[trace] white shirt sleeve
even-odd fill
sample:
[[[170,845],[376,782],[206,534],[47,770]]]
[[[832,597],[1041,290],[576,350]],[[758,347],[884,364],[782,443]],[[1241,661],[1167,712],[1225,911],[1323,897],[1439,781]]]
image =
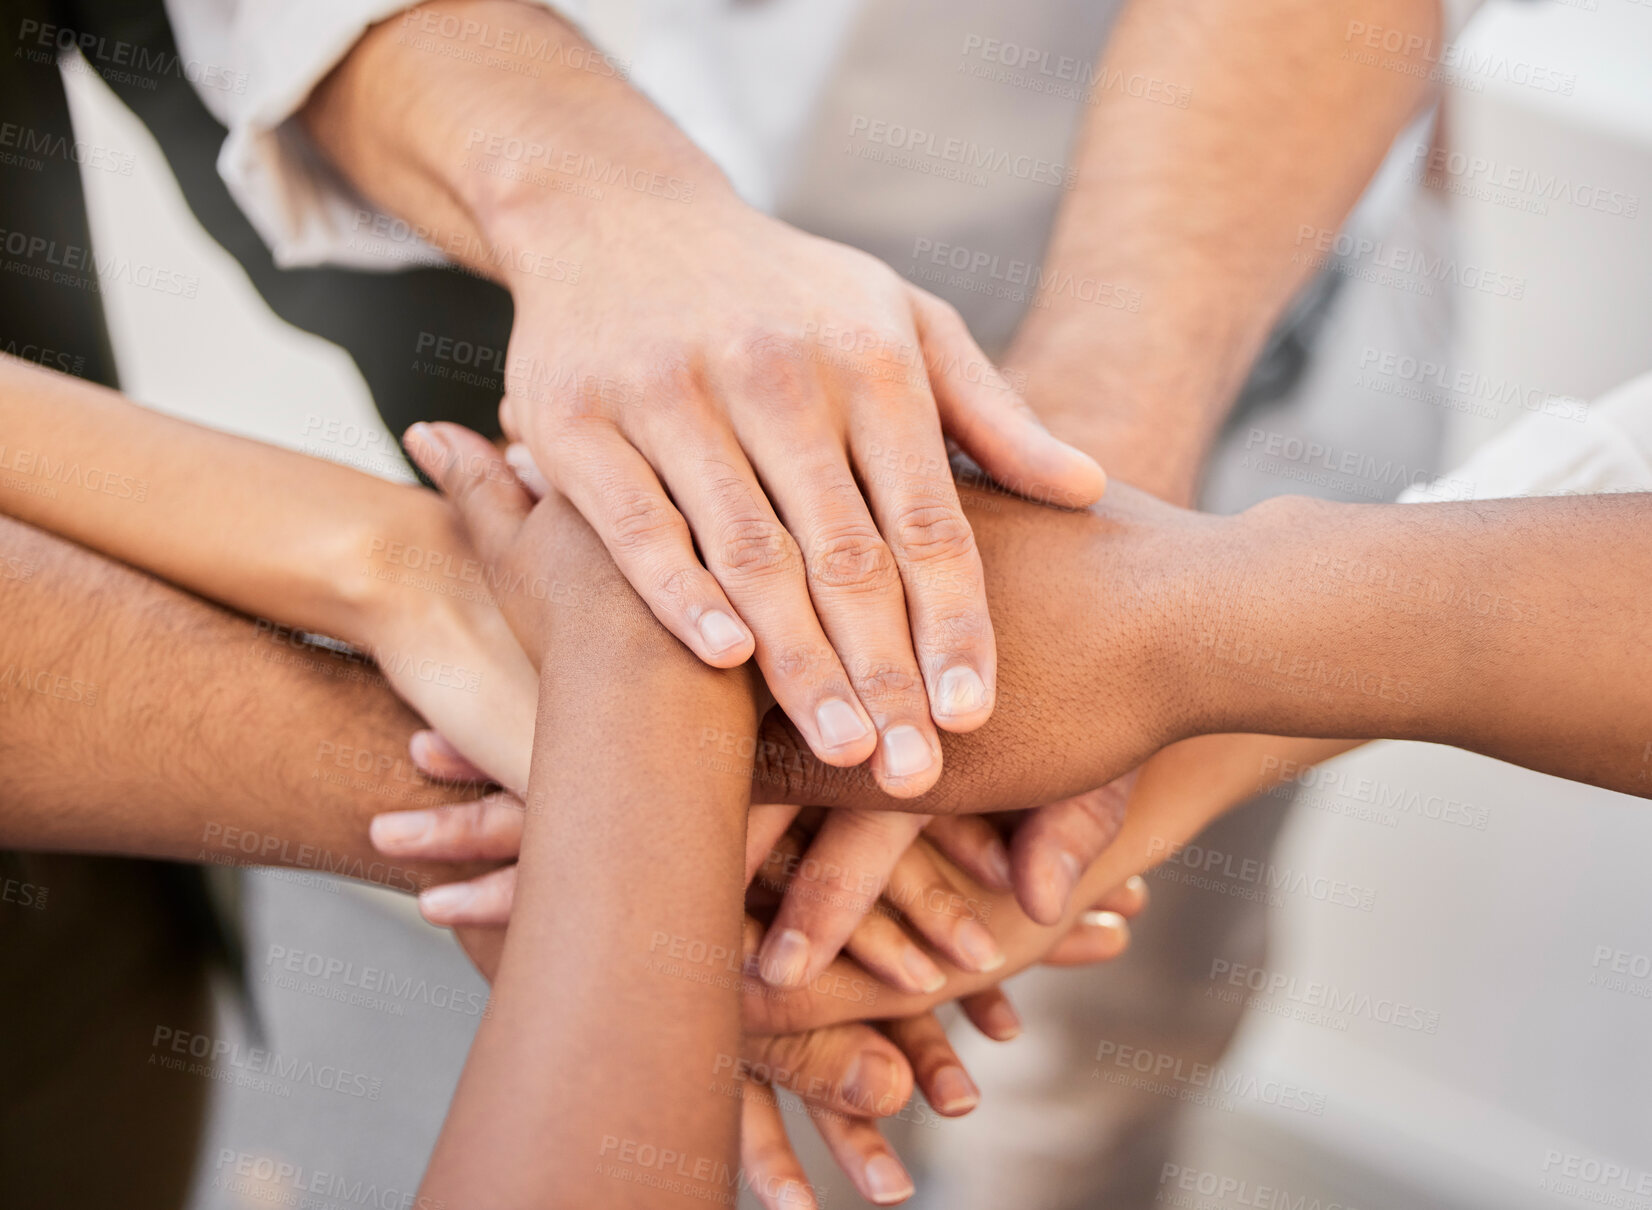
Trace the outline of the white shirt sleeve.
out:
[[[1626,383],[1589,404],[1558,397],[1541,401],[1542,406],[1486,443],[1450,475],[1431,484],[1407,490],[1399,499],[1405,502],[1459,499],[1487,499],[1549,495],[1652,490],[1652,376],[1651,372]]]
[[[332,263],[368,269],[391,270],[414,264],[444,263],[440,254],[358,195],[322,157],[293,118],[312,90],[344,57],[369,27],[411,7],[417,0],[165,0],[182,58],[212,67],[195,82],[205,104],[229,131],[217,162],[228,189],[272,251],[277,264],[286,267]],[[535,0],[571,22],[583,25],[587,0]],[[479,47],[510,32],[479,28],[468,32]],[[407,14],[402,36],[420,38],[422,15]]]

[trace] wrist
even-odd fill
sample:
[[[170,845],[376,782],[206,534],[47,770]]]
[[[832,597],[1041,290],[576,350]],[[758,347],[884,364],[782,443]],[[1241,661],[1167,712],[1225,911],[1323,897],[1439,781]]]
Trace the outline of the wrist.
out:
[[[1448,649],[1453,643],[1449,618],[1416,636],[1380,586],[1368,582],[1377,568],[1404,563],[1404,552],[1386,547],[1381,519],[1368,510],[1302,496],[1280,496],[1222,520],[1221,538],[1207,549],[1191,615],[1191,641],[1183,646],[1179,673],[1198,704],[1193,733],[1234,732],[1346,738],[1405,737],[1449,698],[1455,675],[1435,676],[1434,664],[1414,658],[1421,647]],[[1452,668],[1449,657],[1437,666]]]
[[[368,651],[392,643],[392,636],[428,623],[444,601],[443,585],[483,591],[480,561],[473,556],[450,508],[433,492],[414,486],[387,487],[382,505],[355,515],[332,550],[325,575],[335,604],[337,636]]]
[[[473,142],[463,160],[461,195],[481,236],[489,274],[519,298],[543,282],[577,282],[582,267],[583,247],[597,247],[728,208],[745,208],[716,164],[661,118],[664,129],[648,140],[632,139],[627,149],[594,132],[588,142],[604,149],[599,153],[586,152],[554,134],[499,135],[472,130],[465,138]],[[531,157],[533,167],[518,162]]]
[[[1244,337],[1224,323],[1220,309],[1207,308],[1173,317],[1114,310],[1088,315],[1034,313],[1023,325],[1004,360],[1036,413],[1056,433],[1101,461],[1107,472],[1182,506],[1191,504],[1203,465],[1254,352]]]
[[[1246,513],[1228,517],[1182,510],[1179,538],[1173,545],[1160,537],[1155,543],[1157,555],[1166,567],[1161,591],[1166,604],[1155,613],[1161,621],[1148,636],[1155,675],[1171,688],[1161,711],[1165,726],[1165,744],[1198,735],[1245,729],[1231,725],[1247,706],[1233,682],[1211,674],[1209,651],[1216,635],[1229,633],[1235,612],[1244,608],[1251,593],[1248,564],[1258,556],[1261,540],[1254,522]]]

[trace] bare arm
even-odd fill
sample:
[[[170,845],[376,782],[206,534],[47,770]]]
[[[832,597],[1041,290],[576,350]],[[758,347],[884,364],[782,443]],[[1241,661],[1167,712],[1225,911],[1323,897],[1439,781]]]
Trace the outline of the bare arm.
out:
[[[10,473],[0,478],[0,510],[269,623],[315,631],[350,643],[375,657],[394,689],[491,776],[512,787],[524,786],[534,704],[531,667],[492,603],[490,586],[445,503],[423,488],[397,485],[336,464],[179,420],[132,403],[111,390],[0,355],[0,459]]]
[[[544,603],[524,603],[515,615],[526,646],[558,675],[543,677],[530,801],[555,801],[555,809],[527,813],[518,894],[495,987],[492,1012],[480,1029],[420,1193],[455,1205],[696,1206],[737,1193],[739,1104],[708,1085],[718,1057],[739,1054],[739,979],[747,796],[743,784],[696,765],[694,719],[750,737],[757,721],[748,674],[707,668],[658,626],[573,509],[553,494],[532,511],[520,486],[486,478],[467,484],[458,498],[489,560],[525,567],[554,549],[561,566],[584,582],[594,608],[551,618]],[[455,469],[427,456],[420,461],[441,483],[452,480]]]
[[[1332,231],[1339,227],[1391,144],[1425,99],[1427,76],[1359,63],[1347,55],[1350,29],[1361,21],[1416,35],[1419,48],[1439,37],[1439,0],[1364,0],[1331,6],[1311,0],[1267,0],[1238,6],[1219,0],[1131,0],[1118,20],[1099,67],[1106,77],[1150,81],[1155,92],[1102,89],[1078,146],[1079,181],[1061,210],[1045,269],[1114,284],[1139,306],[1103,307],[1055,289],[1025,320],[1008,360],[1028,375],[1030,401],[1053,427],[1128,481],[1178,503],[1190,503],[1206,449],[1269,330],[1310,271],[1308,258],[1294,256],[1302,227]]]
[[[497,0],[441,0],[371,29],[308,101],[302,118],[320,148],[357,188],[425,233],[432,244],[507,286],[515,305],[502,414],[553,483],[588,520],[661,623],[707,663],[730,668],[751,657],[819,757],[839,767],[865,763],[891,794],[917,794],[940,774],[939,730],[977,727],[992,711],[996,657],[976,553],[946,465],[945,432],[1000,481],[1077,505],[1097,499],[1106,481],[1094,461],[1049,435],[980,351],[956,312],[863,252],[801,233],[744,204],[706,156],[625,80],[623,69],[542,8]],[[908,472],[881,474],[877,459],[896,449]],[[511,31],[476,53],[476,30]]]
[[[15,521],[0,520],[0,763],[7,773],[0,795],[0,843],[13,848],[108,853],[217,863],[285,865],[350,876],[409,892],[456,873],[456,867],[384,860],[369,844],[368,823],[381,811],[449,803],[461,796],[424,780],[405,757],[407,739],[418,723],[367,666],[272,639],[252,623]]]
[[[1028,807],[1107,782],[1170,742],[1217,731],[1346,739],[1399,738],[1448,743],[1535,769],[1633,794],[1652,793],[1646,774],[1652,730],[1652,639],[1647,634],[1644,596],[1652,571],[1643,536],[1652,522],[1652,495],[1636,494],[1445,504],[1365,506],[1284,497],[1231,518],[1188,513],[1118,486],[1093,511],[1055,516],[1011,500],[973,497],[969,503],[982,543],[1003,646],[1004,707],[981,732],[948,739],[946,774],[935,791],[905,804],[926,813]],[[772,717],[757,759],[757,791],[771,798],[869,807],[897,805],[849,771],[829,771],[806,759]]]

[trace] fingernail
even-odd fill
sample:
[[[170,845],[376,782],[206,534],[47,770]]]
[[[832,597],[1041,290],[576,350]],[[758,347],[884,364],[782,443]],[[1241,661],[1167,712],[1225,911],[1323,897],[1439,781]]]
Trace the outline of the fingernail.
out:
[[[1081,913],[1079,919],[1082,924],[1089,927],[1094,927],[1116,929],[1122,929],[1127,925],[1124,917],[1115,911],[1091,909]]]
[[[760,967],[763,980],[774,987],[794,987],[804,984],[809,956],[809,938],[803,933],[794,929],[784,929],[766,938],[761,950]]]
[[[849,703],[840,698],[828,698],[817,707],[815,714],[817,726],[823,743],[830,749],[840,748],[863,740],[869,733],[869,726]]]
[[[996,1040],[1007,1041],[1019,1036],[1022,1031],[1022,1022],[1013,1007],[1007,1000],[999,999],[983,1011],[983,1024],[987,1033]]]
[[[722,610],[708,610],[699,617],[698,628],[710,654],[717,655],[743,645],[746,640],[746,633],[736,620]]]
[[[504,455],[505,460],[522,484],[532,495],[541,498],[549,494],[550,488],[527,446],[520,442],[508,445]]]
[[[1125,886],[1133,895],[1145,895],[1147,892],[1147,885],[1141,875],[1132,875],[1125,882]]]
[[[449,448],[444,438],[425,422],[417,422],[406,431],[404,440],[415,457],[415,461],[420,461],[420,448],[438,461],[445,460],[449,454]]]
[[[937,687],[935,708],[938,713],[949,717],[966,716],[978,712],[987,705],[988,697],[987,687],[979,674],[972,668],[965,665],[959,665],[948,669],[942,674]]]
[[[906,723],[892,728],[884,734],[882,743],[885,771],[890,778],[903,779],[917,775],[932,767],[934,756],[928,743],[918,729]]]
[[[938,1070],[931,1080],[932,1105],[938,1112],[948,1115],[961,1114],[976,1107],[980,1099],[979,1091],[963,1068],[953,1065],[949,1065]]]
[[[869,1200],[878,1205],[891,1205],[910,1197],[915,1191],[912,1180],[900,1163],[888,1154],[878,1154],[868,1161],[863,1171],[865,1184]]]
[[[445,759],[463,759],[457,749],[437,731],[425,729],[414,733],[410,741],[410,752],[415,761],[431,761]]]
[[[385,813],[374,817],[370,824],[370,839],[376,848],[396,848],[414,845],[425,837],[435,822],[433,813],[426,810],[405,810]]]
[[[893,1098],[896,1088],[896,1069],[888,1057],[877,1051],[862,1051],[857,1054],[846,1075],[842,1088],[844,1099],[863,1114],[878,1115],[894,1108],[887,1103]]]
[[[424,891],[419,897],[420,909],[426,917],[434,922],[440,923],[461,913],[472,903],[475,893],[472,887],[464,883],[455,883],[438,886]]]
[[[972,969],[979,972],[990,972],[1006,964],[1006,957],[989,931],[978,921],[966,918],[959,923],[954,932],[954,941]]]
[[[916,946],[908,945],[902,957],[902,967],[911,978],[918,990],[926,994],[939,990],[946,983],[946,976],[934,962],[921,950]]]

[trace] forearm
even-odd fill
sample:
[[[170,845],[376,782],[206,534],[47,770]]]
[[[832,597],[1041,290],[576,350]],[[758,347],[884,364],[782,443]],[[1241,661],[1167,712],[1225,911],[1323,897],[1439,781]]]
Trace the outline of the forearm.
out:
[[[1114,288],[1098,294],[1048,288],[1024,323],[1008,359],[1028,376],[1028,396],[1054,427],[1137,485],[1185,504],[1207,447],[1269,330],[1311,271],[1310,258],[1296,255],[1301,228],[1336,230],[1425,93],[1427,76],[1368,66],[1346,57],[1350,24],[1365,18],[1419,36],[1421,46],[1439,33],[1439,0],[1360,0],[1348,6],[1289,0],[1237,6],[1218,0],[1135,0],[1122,13],[1103,55],[1100,79],[1147,80],[1154,92],[1102,89],[1079,143],[1077,183],[1061,209],[1044,265],[1047,278],[1103,282]]]
[[[770,715],[753,770],[755,795],[787,801],[942,812],[1026,808],[1105,784],[1162,747],[1193,735],[1233,731],[1343,739],[1404,738],[1449,743],[1539,770],[1645,795],[1648,740],[1652,740],[1652,647],[1644,633],[1644,591],[1652,576],[1643,536],[1652,520],[1652,495],[1629,495],[1428,505],[1357,506],[1285,498],[1231,518],[1184,513],[1117,486],[1090,513],[1056,514],[1007,499],[968,493],[965,503],[981,547],[1000,650],[1000,706],[979,732],[944,737],[945,771],[933,792],[899,801],[880,795],[858,770],[829,770],[805,756],[786,725]]]
[[[519,886],[490,1014],[478,1036],[420,1193],[457,1205],[656,1206],[731,1201],[735,1192],[738,1104],[709,1087],[718,1057],[738,1055],[745,786],[706,768],[696,742],[707,725],[750,739],[756,722],[751,687],[744,672],[709,670],[661,629],[634,594],[609,572],[598,589],[604,607],[555,621],[542,662],[558,674],[544,677]]]
[[[191,424],[142,407],[105,388],[0,355],[0,463],[8,473],[0,481],[0,511],[256,617],[314,630],[369,647],[371,613],[392,590],[371,573],[375,539],[424,529],[427,549],[462,548],[447,511],[429,492],[388,482],[330,462]]]
[[[542,277],[560,254],[560,237],[611,218],[616,202],[632,191],[610,186],[617,198],[607,200],[587,183],[594,169],[618,168],[627,181],[643,181],[642,194],[668,190],[676,201],[728,195],[727,183],[715,165],[625,79],[626,66],[597,51],[570,26],[540,6],[505,0],[446,0],[421,6],[371,29],[307,102],[301,119],[321,149],[360,191],[419,229],[435,247],[457,262],[508,286]],[[492,39],[485,55],[477,56],[477,30],[484,28],[514,35]]]
[[[1649,793],[1644,774],[1652,731],[1652,644],[1646,632],[1645,596],[1652,574],[1644,537],[1652,520],[1652,494],[1613,495],[1430,505],[1352,506],[1288,497],[1261,507],[1238,523],[1248,534],[1233,545],[1193,635],[1192,680],[1204,688],[1199,730],[1249,729],[1296,735],[1412,739],[1450,744],[1542,771],[1631,793]]]
[[[248,622],[18,522],[0,521],[0,765],[7,773],[0,797],[0,845],[14,848],[104,853],[230,864],[284,865],[349,875],[408,892],[456,872],[450,867],[386,862],[368,843],[368,823],[377,812],[453,801],[455,793],[427,783],[405,760],[406,742],[417,722],[363,665],[275,644]]]

